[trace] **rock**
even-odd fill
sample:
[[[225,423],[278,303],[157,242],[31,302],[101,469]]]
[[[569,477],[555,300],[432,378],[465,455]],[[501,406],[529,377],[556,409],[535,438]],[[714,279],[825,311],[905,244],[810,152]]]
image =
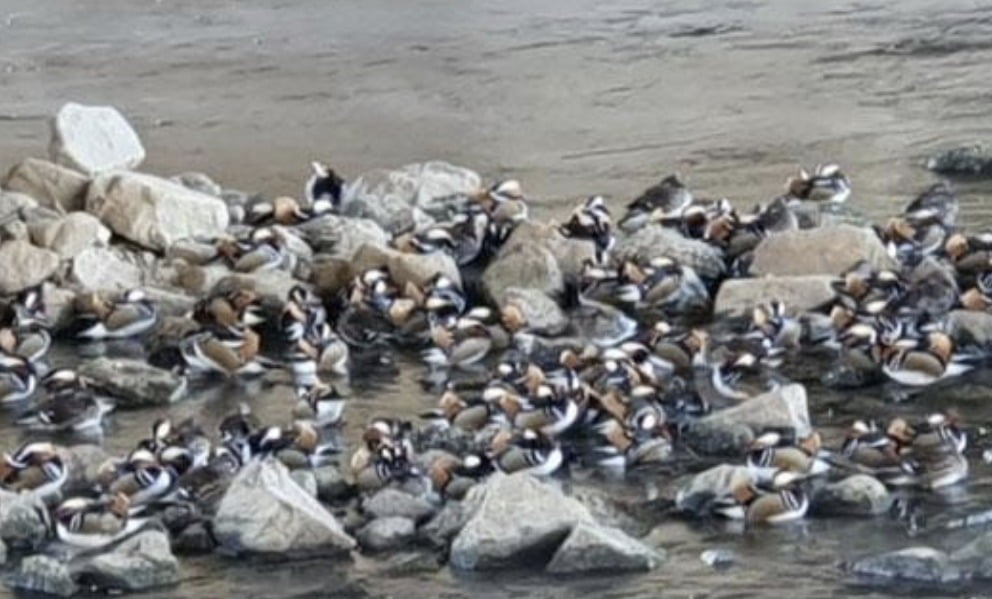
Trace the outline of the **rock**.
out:
[[[397,549],[407,544],[414,539],[415,525],[412,519],[396,516],[375,518],[358,531],[357,538],[360,545],[363,549],[374,551],[381,551]]]
[[[86,200],[86,210],[95,215],[115,233],[149,249],[163,252],[177,240],[190,237],[214,237],[224,232],[229,223],[226,205],[218,198],[189,189],[165,179],[150,175],[119,171],[104,174],[95,178],[90,185]]]
[[[316,498],[318,495],[317,482],[314,474],[310,470],[304,469],[298,469],[290,472],[291,477],[303,491],[312,497]]]
[[[76,292],[72,290],[57,286],[50,282],[45,282],[42,287],[42,292],[50,326],[55,330],[57,330],[67,325],[74,314],[74,304]]]
[[[887,512],[891,505],[892,498],[885,485],[872,476],[864,474],[854,474],[843,479],[826,485],[818,490],[814,496],[811,505],[812,512],[818,515],[839,516],[874,516]]]
[[[419,536],[435,547],[446,549],[452,540],[472,517],[478,505],[472,505],[468,500],[458,501],[448,500],[438,513],[418,530]]]
[[[32,241],[35,245],[53,250],[63,259],[72,259],[89,247],[101,247],[109,244],[111,233],[96,217],[85,212],[72,212],[59,220],[53,221],[44,221],[29,227]]]
[[[192,190],[220,198],[223,192],[221,186],[214,182],[208,175],[198,172],[185,172],[169,178],[170,180]]]
[[[957,346],[985,346],[992,343],[992,313],[967,310],[953,310],[947,314],[945,321],[945,329]]]
[[[559,489],[523,473],[508,475],[496,473],[487,480],[481,505],[453,541],[450,552],[450,563],[452,567],[465,570],[482,570],[503,568],[511,565],[545,563],[577,524],[593,522],[587,509],[575,500],[564,495]]]
[[[79,172],[42,159],[34,158],[27,158],[12,168],[2,183],[3,188],[25,194],[33,198],[42,206],[61,212],[79,211],[83,209],[86,190],[90,179]]]
[[[925,163],[926,168],[939,173],[948,174],[971,175],[992,175],[992,152],[980,142],[969,146],[964,146],[940,152],[928,158]]]
[[[717,549],[710,549],[703,551],[700,555],[700,560],[709,566],[716,568],[723,568],[731,566],[737,559],[736,553],[729,549],[725,549],[719,548]]]
[[[119,358],[115,359],[101,357],[96,359],[85,361],[78,366],[79,374],[92,380],[94,385],[114,398],[117,409],[124,410],[168,405],[180,399],[185,395],[187,388],[186,378],[173,372],[150,365],[145,360]]]
[[[675,507],[680,511],[699,516],[707,515],[712,500],[730,495],[739,485],[753,481],[753,473],[745,466],[737,466],[726,464],[720,464],[697,474],[693,476],[680,486],[675,498]]]
[[[716,247],[699,240],[688,239],[676,231],[657,224],[653,224],[641,228],[629,236],[618,236],[617,243],[611,254],[618,259],[636,259],[649,260],[656,257],[668,256],[683,264],[691,267],[702,277],[708,279],[719,279],[724,273],[726,268],[722,252]]]
[[[98,247],[90,247],[79,252],[73,259],[68,281],[78,286],[85,291],[106,291],[115,293],[142,286],[144,278],[144,272],[136,255],[123,248],[115,247],[108,248]]]
[[[99,469],[111,456],[97,444],[79,444],[66,447],[58,447],[59,454],[67,468],[69,477],[63,488],[63,493],[74,491],[91,491],[98,482]]]
[[[413,201],[416,206],[435,219],[445,220],[451,216],[451,205],[459,206],[468,197],[478,192],[481,188],[481,178],[475,171],[442,161],[432,161],[421,164],[411,164],[402,168],[418,174],[420,182]]]
[[[546,568],[548,572],[559,574],[581,572],[607,571],[611,572],[626,571],[647,571],[655,568],[664,555],[617,529],[586,522],[579,522],[559,548]]]
[[[89,175],[116,169],[131,169],[140,165],[145,157],[145,151],[138,136],[123,116],[115,108],[108,106],[87,106],[71,102],[62,106],[51,123],[52,137],[49,147],[49,157],[54,162]]]
[[[224,293],[231,290],[240,289],[249,289],[254,291],[267,309],[277,311],[281,310],[287,296],[292,287],[300,283],[289,274],[283,271],[274,270],[243,274],[228,274],[209,287],[211,294]],[[222,271],[227,272],[222,266]],[[195,294],[199,293],[191,290]]]
[[[502,252],[499,257],[488,265],[481,278],[482,289],[491,302],[501,306],[507,301],[506,295],[508,288],[527,289],[535,289],[550,297],[560,296],[564,291],[564,279],[554,255],[546,248],[537,244],[520,244],[506,252]]]
[[[280,235],[287,250],[296,256],[298,261],[312,262],[314,255],[314,251],[295,229],[279,225],[273,225],[273,229]]]
[[[110,551],[102,553],[73,566],[72,570],[75,575],[100,588],[136,592],[152,588],[176,584],[179,582],[179,564],[171,549],[168,536],[164,532],[157,530],[145,530],[132,536],[115,546]]]
[[[435,507],[422,498],[411,495],[387,486],[362,502],[362,509],[367,513],[376,518],[395,517],[403,517],[418,522],[425,520],[435,513]]]
[[[54,558],[44,555],[33,555],[22,560],[18,569],[6,577],[5,582],[7,586],[20,590],[57,596],[68,597],[77,593],[78,589],[66,564]]]
[[[213,552],[216,547],[216,543],[205,522],[195,522],[185,527],[178,533],[173,536],[172,545],[173,552],[183,555],[198,555],[207,554]]]
[[[159,312],[162,317],[180,317],[191,312],[197,301],[197,299],[178,291],[149,286],[145,286],[143,290],[147,297],[151,300],[158,306]]]
[[[926,546],[918,546],[862,558],[846,565],[849,571],[860,576],[930,583],[948,583],[962,580],[967,574],[952,563],[946,553]]]
[[[595,244],[589,240],[565,238],[559,231],[559,226],[556,222],[545,223],[529,220],[523,222],[516,226],[513,232],[504,244],[500,251],[501,256],[512,251],[516,246],[536,243],[544,247],[556,258],[559,268],[566,277],[576,277],[581,273],[585,262],[596,259],[596,253]]]
[[[341,291],[346,289],[355,275],[350,260],[330,256],[326,254],[316,254],[312,269],[311,280],[318,294],[325,298],[332,298]]]
[[[877,269],[893,268],[897,266],[889,256],[875,232],[868,228],[849,225],[839,225],[812,229],[775,233],[763,240],[755,250],[750,272],[755,276],[772,275],[782,276],[813,275],[818,274],[836,276],[863,258]]]
[[[421,287],[425,286],[439,271],[444,274],[461,287],[461,276],[457,265],[451,257],[444,253],[420,254],[406,253],[390,248],[363,244],[352,258],[352,267],[357,273],[373,268],[387,268],[392,279],[401,289],[409,282]]]
[[[284,466],[275,459],[250,462],[237,474],[220,503],[214,522],[214,535],[222,548],[233,553],[294,554],[313,551],[346,553],[355,547],[355,540],[345,533],[338,521],[322,506],[295,483]]]
[[[382,571],[389,576],[409,576],[437,572],[442,568],[442,564],[435,553],[422,551],[406,551],[391,555],[382,562]]]
[[[5,241],[0,246],[0,295],[10,295],[15,294],[26,288],[37,285],[54,274],[59,265],[59,255],[53,251],[37,247],[24,240]]]
[[[0,566],[2,566],[6,563],[7,555],[7,549],[5,543],[0,539]]]
[[[332,502],[349,498],[353,495],[354,489],[341,473],[337,466],[331,465],[325,465],[313,469],[317,490],[317,497],[324,502]]]
[[[0,540],[10,547],[20,549],[35,549],[45,543],[48,533],[48,527],[42,518],[41,513],[45,508],[41,500],[29,493],[12,493],[8,491],[0,490]]]
[[[992,532],[987,531],[950,554],[950,560],[956,565],[970,572],[972,577],[981,580],[992,580]]]
[[[905,305],[910,305],[935,319],[943,317],[948,311],[960,305],[960,292],[954,270],[943,261],[930,256],[925,258],[913,268],[906,278],[909,282],[909,286],[904,295]]]
[[[18,220],[9,221],[0,225],[0,242],[13,241],[30,241],[30,232],[25,222]]]
[[[832,300],[836,296],[831,284],[835,277],[824,275],[769,277],[738,279],[728,279],[721,284],[716,299],[715,314],[748,315],[755,306],[773,299],[777,299],[783,302],[790,312],[797,313],[813,310]]]
[[[770,428],[793,429],[798,437],[806,437],[811,431],[806,390],[802,384],[792,383],[750,399],[736,406],[712,413],[690,424],[686,431],[686,439],[695,450],[708,454],[736,454],[744,450],[757,433]]]
[[[165,252],[165,257],[167,260],[174,259],[180,259],[191,265],[202,265],[216,258],[217,254],[216,245],[207,242],[189,239],[181,239],[172,244]]]
[[[17,219],[22,218],[25,213],[38,207],[37,201],[27,194],[10,191],[0,191],[0,221],[6,221],[10,219]]]
[[[327,253],[333,256],[350,260],[362,245],[367,244],[379,247],[386,247],[389,243],[389,235],[375,221],[364,218],[351,218],[337,215],[327,214],[295,226],[305,237],[314,251]]]

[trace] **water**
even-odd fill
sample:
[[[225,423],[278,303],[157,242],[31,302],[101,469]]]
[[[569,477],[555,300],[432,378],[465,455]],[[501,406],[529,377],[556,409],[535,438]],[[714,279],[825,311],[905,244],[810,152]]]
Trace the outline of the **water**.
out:
[[[979,2],[819,2],[790,0],[693,2],[558,0],[527,2],[352,0],[262,0],[248,4],[218,0],[58,3],[0,0],[0,166],[46,152],[46,119],[64,100],[117,105],[133,120],[147,146],[150,172],[205,171],[229,186],[271,194],[299,193],[310,159],[324,159],[348,174],[437,157],[476,168],[487,178],[517,176],[534,199],[536,217],[558,216],[579,197],[604,193],[616,208],[673,168],[684,172],[700,197],[727,197],[744,207],[777,195],[786,176],[800,166],[837,160],[854,181],[853,206],[876,221],[891,214],[934,177],[919,166],[926,153],[992,137],[992,102],[987,69],[992,53],[992,6]],[[722,523],[661,522],[646,539],[668,551],[668,560],[653,573],[629,576],[550,579],[538,572],[465,576],[447,571],[391,575],[378,557],[345,564],[322,560],[273,564],[208,557],[182,560],[183,584],[157,596],[302,596],[331,591],[342,595],[467,596],[768,596],[819,597],[874,593],[845,586],[837,562],[865,553],[921,542],[950,547],[976,531],[908,538],[896,522],[879,520],[811,519],[797,527],[739,533]],[[969,425],[992,424],[985,383],[926,395],[900,407],[883,403],[877,389],[842,395],[810,388],[814,420],[832,442],[853,414],[920,414],[946,404],[959,406]],[[347,435],[373,414],[415,415],[435,400],[417,386],[418,366],[404,362],[398,377],[382,376],[355,382]],[[285,421],[289,402],[285,388],[255,389],[232,386],[202,391],[167,410],[174,418],[195,415],[209,426],[245,399],[269,422]],[[933,497],[926,507],[932,521],[982,509],[990,498],[990,472],[975,456],[971,481],[949,497]],[[124,451],[143,435],[158,411],[114,414],[103,443],[112,451]],[[967,226],[992,225],[992,184],[959,180]],[[670,487],[669,476],[647,474],[628,484],[604,483],[607,491],[631,499],[644,496],[649,486]],[[713,547],[730,548],[739,555],[738,565],[720,572],[700,562],[699,553]],[[0,435],[6,448],[20,438],[6,414],[0,416]]]

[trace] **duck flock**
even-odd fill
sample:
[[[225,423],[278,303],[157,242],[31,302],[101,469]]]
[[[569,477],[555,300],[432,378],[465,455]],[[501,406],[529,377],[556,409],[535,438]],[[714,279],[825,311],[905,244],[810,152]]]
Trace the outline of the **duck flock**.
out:
[[[450,255],[461,279],[439,272],[423,285],[398,282],[387,267],[356,273],[342,292],[322,297],[304,282],[293,287],[276,314],[248,287],[202,296],[188,316],[197,326],[182,337],[150,353],[150,363],[194,379],[247,379],[281,371],[290,374],[296,394],[281,422],[262,422],[245,407],[224,418],[217,430],[204,430],[193,418],[180,423],[159,417],[131,451],[101,464],[94,489],[65,497],[69,465],[45,435],[98,429],[114,403],[98,386],[71,368],[50,369],[45,360],[54,338],[72,343],[147,338],[161,321],[159,306],[137,288],[115,297],[89,293],[76,296],[71,324],[51,330],[41,287],[26,290],[11,301],[0,337],[0,399],[16,411],[18,424],[31,432],[30,441],[6,449],[0,464],[0,485],[4,490],[34,494],[48,504],[54,537],[70,545],[100,548],[131,533],[168,506],[191,503],[207,514],[242,465],[272,455],[296,469],[337,464],[358,495],[392,485],[413,488],[435,503],[458,498],[495,471],[557,477],[577,469],[629,471],[696,454],[683,438],[698,420],[784,387],[788,363],[820,358],[831,370],[828,384],[885,385],[901,400],[980,365],[990,348],[951,334],[946,315],[957,310],[987,311],[992,304],[992,233],[969,235],[957,230],[958,202],[947,184],[936,184],[908,203],[904,211],[876,231],[895,267],[881,270],[862,260],[836,275],[833,298],[817,309],[798,313],[774,297],[761,298],[747,318],[713,319],[713,300],[723,280],[748,276],[753,250],[769,236],[810,226],[808,216],[843,205],[852,188],[841,169],[831,164],[789,178],[784,194],[748,212],[726,201],[697,199],[677,175],[668,176],[629,203],[617,221],[603,196],[582,201],[552,235],[586,242],[594,251],[554,299],[569,321],[565,330],[549,336],[518,303],[495,304],[482,290],[478,279],[516,229],[528,219],[528,198],[518,181],[500,181],[477,193],[451,199],[447,221],[392,236],[391,246],[402,253]],[[968,477],[967,437],[959,417],[950,409],[915,422],[900,418],[885,423],[868,416],[849,423],[842,444],[825,448],[818,433],[775,428],[760,431],[732,462],[746,466],[737,477],[686,508],[695,516],[743,519],[749,526],[802,519],[810,508],[810,481],[856,472],[872,475],[887,486],[938,490]],[[316,163],[302,200],[258,201],[244,212],[244,235],[213,240],[211,261],[242,273],[293,268],[284,230],[341,210],[346,182],[328,167]],[[422,360],[424,384],[439,396],[415,422],[384,415],[365,422],[356,446],[348,447],[335,432],[350,412],[339,382],[387,356],[401,354]],[[659,226],[718,249],[725,267],[714,277],[672,257],[614,257],[615,236]]]

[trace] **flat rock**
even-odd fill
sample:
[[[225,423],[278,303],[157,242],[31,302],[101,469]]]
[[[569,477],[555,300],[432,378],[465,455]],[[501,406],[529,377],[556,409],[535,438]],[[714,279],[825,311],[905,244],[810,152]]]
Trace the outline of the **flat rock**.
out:
[[[503,305],[506,300],[506,293],[509,288],[538,290],[548,296],[553,297],[562,294],[564,290],[564,278],[553,253],[542,245],[535,243],[522,243],[501,254],[498,258],[489,264],[482,276],[482,288],[489,300],[498,305]]]
[[[26,158],[10,170],[2,183],[3,188],[25,194],[32,197],[42,206],[62,212],[83,210],[86,190],[90,179],[78,171],[38,158]]]
[[[30,493],[14,493],[0,489],[0,540],[11,548],[26,549],[35,549],[45,543],[48,533],[48,528],[39,513],[45,508],[41,500]]]
[[[270,554],[301,553],[316,551],[326,553],[344,554],[356,547],[355,540],[346,533],[336,519],[314,498],[301,489],[290,476],[287,468],[275,459],[250,462],[235,477],[220,503],[214,522],[214,534],[221,547],[229,552]]]
[[[839,516],[873,516],[885,513],[890,507],[892,503],[892,497],[885,485],[872,476],[864,474],[855,474],[838,481],[827,484],[818,490],[814,496],[811,505],[812,512],[818,515]]]
[[[734,489],[742,484],[753,481],[753,473],[745,466],[740,466],[725,464],[720,464],[692,476],[680,486],[675,498],[675,507],[681,511],[699,516],[706,515],[713,500],[731,495]]]
[[[86,581],[101,588],[134,592],[164,586],[177,584],[180,580],[178,560],[172,553],[168,536],[164,532],[157,530],[144,530],[114,546],[112,550],[95,556],[80,563],[74,564],[71,569],[76,577],[85,577]]]
[[[436,512],[435,507],[422,498],[414,496],[391,487],[387,487],[377,492],[362,502],[362,509],[368,514],[376,518],[392,517],[397,516],[407,518],[415,522],[419,522],[428,518]]]
[[[51,123],[51,139],[49,147],[49,156],[53,162],[76,170],[88,175],[119,169],[131,169],[140,165],[145,157],[145,151],[137,134],[119,111],[111,106],[88,106],[70,102],[61,107]]]
[[[5,584],[13,589],[64,597],[68,597],[77,593],[78,589],[66,564],[59,560],[45,555],[33,555],[22,560],[18,569],[8,575],[5,579]]]
[[[145,276],[145,270],[142,266],[140,257],[125,249],[117,247],[88,247],[74,256],[67,281],[86,291],[99,291],[118,292],[142,286]]]
[[[864,557],[847,564],[847,569],[856,575],[870,577],[929,583],[948,583],[962,580],[967,574],[952,563],[949,557],[945,552],[927,546],[918,546],[872,556]]]
[[[579,522],[559,548],[546,568],[548,572],[559,574],[569,573],[605,571],[611,572],[626,571],[647,571],[655,568],[664,555],[619,530],[587,522]]]
[[[869,228],[850,225],[837,225],[804,230],[775,233],[763,240],[755,250],[750,272],[756,276],[770,275],[785,276],[810,275],[838,275],[860,260],[865,259],[876,269],[895,268],[895,263],[889,256],[875,232]]]
[[[425,163],[407,165],[401,169],[417,176],[419,183],[413,198],[414,205],[436,219],[445,220],[449,217],[452,204],[459,205],[467,198],[481,189],[481,178],[475,171],[442,161],[430,161]]]
[[[352,268],[359,273],[372,268],[386,268],[392,280],[402,288],[409,282],[421,287],[425,286],[438,272],[445,274],[457,285],[461,286],[461,276],[457,265],[450,255],[440,252],[425,254],[406,253],[390,248],[363,244],[353,256]]]
[[[179,239],[197,237],[214,237],[222,233],[229,224],[227,207],[222,200],[152,175],[115,171],[97,176],[89,186],[86,201],[86,210],[95,215],[115,233],[149,249],[162,252]]]
[[[629,235],[618,237],[616,245],[611,254],[618,259],[636,259],[649,260],[657,257],[668,256],[683,264],[691,267],[704,279],[719,279],[725,272],[726,268],[722,252],[716,247],[699,240],[688,239],[676,231],[657,224],[650,224]]]
[[[373,519],[358,531],[357,538],[360,545],[363,549],[374,551],[381,551],[397,549],[411,542],[415,534],[415,522],[408,518],[397,516],[386,516]]]
[[[295,227],[305,238],[314,251],[326,253],[336,257],[350,260],[362,245],[368,244],[385,248],[389,242],[389,236],[381,226],[371,219],[346,217],[338,215],[327,214],[300,224]]]
[[[187,389],[187,382],[186,378],[173,372],[150,365],[145,360],[101,357],[83,362],[78,366],[79,375],[92,379],[94,386],[113,396],[117,409],[137,409],[168,405],[184,397]]]
[[[977,143],[972,145],[955,148],[940,152],[928,158],[925,163],[926,168],[939,173],[976,176],[981,175],[992,175],[992,152],[983,144]]]
[[[71,212],[59,220],[49,221],[43,221],[29,226],[32,241],[35,245],[53,250],[63,259],[71,259],[89,247],[100,247],[108,245],[111,237],[111,232],[94,216],[85,212]]]
[[[547,563],[553,553],[578,523],[592,523],[592,516],[581,503],[565,495],[557,488],[523,473],[508,475],[498,473],[491,476],[485,484],[484,496],[479,507],[454,539],[450,552],[450,563],[452,567],[465,570],[481,570],[496,569],[523,564]]]
[[[743,450],[757,433],[770,428],[783,429],[794,429],[798,437],[806,437],[811,431],[806,389],[802,384],[792,383],[747,400],[736,406],[712,413],[692,423],[686,431],[686,439],[695,450],[708,454],[736,454]]]
[[[13,240],[0,244],[0,294],[5,295],[15,294],[26,288],[34,286],[39,284],[53,275],[58,267],[60,260],[59,254],[53,251],[37,247],[24,240]]]
[[[728,279],[721,284],[717,296],[714,310],[717,314],[738,315],[749,314],[756,305],[775,299],[782,301],[789,310],[798,313],[815,309],[832,300],[836,296],[831,284],[835,277],[826,275],[810,275],[808,276],[773,276],[753,278]]]

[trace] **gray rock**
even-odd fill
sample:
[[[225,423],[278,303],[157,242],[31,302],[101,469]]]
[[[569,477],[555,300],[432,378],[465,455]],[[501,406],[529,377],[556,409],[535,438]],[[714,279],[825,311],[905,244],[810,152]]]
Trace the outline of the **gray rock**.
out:
[[[328,214],[297,225],[296,229],[302,233],[315,251],[350,260],[362,245],[367,244],[384,248],[389,242],[389,236],[375,221],[364,218],[353,218]]]
[[[214,182],[208,175],[198,172],[184,172],[169,178],[173,181],[189,189],[194,190],[209,195],[217,197],[221,197],[223,192],[221,186]]]
[[[196,522],[187,526],[173,536],[172,545],[173,552],[183,555],[197,555],[212,553],[216,547],[216,543],[212,535],[204,522]]]
[[[179,583],[179,562],[172,553],[168,536],[164,532],[157,530],[144,530],[114,546],[112,550],[75,564],[71,568],[74,576],[81,577],[100,588],[135,592]]]
[[[42,206],[62,212],[83,210],[86,190],[90,179],[79,172],[42,159],[34,158],[27,158],[12,168],[2,183],[3,188],[25,194],[32,197]]]
[[[437,572],[442,568],[442,564],[435,553],[422,551],[405,551],[389,555],[382,563],[382,571],[389,576],[409,576]]]
[[[39,284],[53,275],[58,267],[60,262],[59,255],[55,252],[37,247],[24,240],[13,240],[0,244],[0,294],[5,295],[15,294],[26,288],[34,286]]]
[[[397,549],[411,542],[415,534],[415,523],[411,519],[398,516],[376,517],[358,531],[357,538],[360,545],[363,549],[374,551],[381,551]]]
[[[7,551],[6,544],[0,539],[0,566],[2,566],[6,563],[7,555]]]
[[[36,549],[46,541],[48,528],[41,515],[45,508],[41,500],[30,493],[16,493],[0,490],[0,540],[12,548],[25,549]]]
[[[20,220],[13,220],[0,224],[0,242],[13,241],[30,241],[30,232],[26,223]]]
[[[317,490],[317,497],[324,502],[333,502],[351,497],[354,493],[354,489],[337,467],[333,465],[325,465],[313,469]]]
[[[435,507],[422,498],[411,495],[390,487],[386,487],[367,498],[362,503],[362,509],[367,513],[376,518],[392,517],[397,516],[407,518],[415,522],[423,521],[435,513]]]
[[[197,299],[179,291],[147,286],[142,289],[148,298],[150,299],[158,306],[159,312],[163,317],[178,317],[189,313],[194,307]]]
[[[72,212],[59,220],[51,221],[43,221],[29,226],[32,242],[36,245],[53,250],[63,259],[70,259],[77,256],[86,249],[92,247],[101,247],[109,244],[111,233],[96,217],[85,212]]]
[[[63,495],[73,491],[91,491],[98,482],[99,469],[111,456],[97,444],[79,444],[66,447],[58,447],[58,452],[68,470],[68,479],[63,488]]]
[[[88,190],[86,201],[86,210],[95,215],[115,233],[149,249],[163,252],[177,240],[192,237],[212,237],[221,234],[229,224],[227,207],[222,200],[184,187],[168,180],[150,175],[118,171],[100,175],[93,180]]]
[[[298,231],[292,228],[279,225],[273,225],[273,229],[282,236],[283,243],[288,251],[296,256],[298,261],[312,262],[314,256],[314,251],[302,237]]]
[[[447,220],[452,204],[459,205],[464,199],[478,192],[481,188],[481,177],[474,171],[442,161],[432,161],[421,164],[406,165],[403,169],[415,173],[419,176],[419,185],[413,200],[414,205],[436,219]]]
[[[878,270],[896,267],[875,232],[868,228],[845,225],[838,225],[813,229],[775,233],[763,240],[755,250],[750,272],[756,276],[770,275],[785,276],[810,275],[837,275],[863,258]]]
[[[54,558],[44,555],[33,555],[22,560],[18,569],[7,576],[5,580],[6,585],[14,589],[64,597],[72,596],[78,592],[78,588],[74,581],[66,564]]]
[[[168,405],[177,401],[185,395],[187,388],[187,378],[170,371],[153,366],[142,360],[121,358],[115,359],[101,357],[81,363],[78,367],[79,374],[92,380],[95,387],[104,391],[114,398],[117,409],[126,410]]]
[[[472,517],[453,540],[450,553],[450,563],[453,568],[468,570],[496,569],[524,563],[545,563],[578,523],[592,523],[592,516],[581,503],[565,495],[557,488],[523,473],[508,475],[498,473],[491,476],[485,484],[484,498]]]
[[[345,289],[356,274],[352,268],[350,260],[331,256],[326,254],[316,254],[312,269],[311,280],[318,294],[326,298],[333,297],[339,292]]]
[[[74,304],[76,293],[74,290],[59,287],[49,281],[43,284],[42,289],[46,310],[51,327],[56,330],[68,324],[74,314]]]
[[[457,285],[461,286],[461,276],[457,265],[451,257],[444,253],[420,254],[406,253],[390,248],[363,244],[352,258],[352,268],[359,273],[372,268],[386,268],[389,272],[392,280],[402,288],[409,282],[422,287],[439,272],[444,273]]]
[[[559,224],[554,222],[544,223],[530,220],[523,222],[516,226],[513,232],[504,244],[500,251],[501,256],[512,251],[517,246],[535,243],[544,247],[555,257],[559,268],[565,276],[577,276],[581,273],[584,263],[588,260],[595,260],[596,256],[595,244],[589,240],[565,238],[559,231]]]
[[[773,299],[781,300],[791,312],[796,313],[813,310],[832,300],[836,294],[830,284],[836,277],[824,275],[770,277],[739,279],[728,279],[721,284],[716,300],[714,311],[718,314],[741,315],[748,315],[755,306]]]
[[[734,563],[737,559],[736,553],[729,549],[716,548],[718,549],[710,549],[703,551],[700,555],[701,561],[714,568],[723,568],[728,567]]]
[[[678,510],[695,515],[705,515],[708,511],[710,505],[713,500],[731,495],[734,489],[743,484],[754,481],[753,473],[745,466],[737,466],[726,464],[720,464],[692,476],[680,486],[675,498],[675,505]]]
[[[926,546],[917,546],[873,556],[864,557],[847,564],[847,570],[860,576],[930,583],[948,583],[963,580],[968,574],[952,563],[946,553]]]
[[[191,265],[202,265],[209,261],[214,259],[217,255],[216,246],[211,243],[190,239],[183,239],[175,242],[165,251],[165,259],[180,259]]]
[[[653,224],[644,227],[627,236],[619,236],[612,255],[619,259],[639,259],[648,260],[657,257],[668,256],[685,265],[692,267],[701,277],[715,279],[723,275],[726,269],[722,252],[716,247],[699,240],[688,239],[676,231],[657,224]]]
[[[806,390],[802,384],[792,383],[745,401],[736,406],[710,414],[692,423],[686,431],[686,440],[698,451],[709,454],[736,454],[743,450],[753,439],[755,433],[770,428],[792,428],[800,438],[809,435],[811,430]]]
[[[970,345],[983,346],[992,343],[992,314],[985,312],[966,310],[953,310],[946,315],[944,328],[958,346],[966,346]]]
[[[207,288],[213,293],[223,293],[235,289],[249,289],[254,291],[260,298],[264,306],[272,310],[280,310],[291,288],[300,283],[287,272],[274,270],[242,274],[227,274]],[[210,274],[217,271],[212,269],[203,269]],[[221,267],[222,273],[226,271]],[[195,294],[196,290],[191,290]]]
[[[418,536],[435,547],[446,549],[452,540],[472,517],[478,505],[474,505],[467,501],[458,501],[448,500],[438,513],[418,530]]]
[[[864,474],[855,474],[841,480],[826,485],[818,490],[814,496],[811,505],[812,512],[818,515],[839,516],[875,516],[886,512],[891,506],[892,498],[885,485],[872,476]]]
[[[992,152],[980,142],[969,146],[964,146],[940,152],[928,158],[925,163],[926,168],[939,173],[969,175],[992,175]]]
[[[138,255],[121,247],[89,247],[76,254],[67,280],[86,291],[99,291],[118,292],[142,286],[144,280],[145,270]]]
[[[237,474],[220,503],[214,522],[214,535],[222,548],[233,553],[294,554],[316,551],[344,554],[355,547],[355,540],[345,533],[338,521],[322,506],[295,483],[284,466],[275,459],[251,462]]]
[[[564,292],[564,279],[554,255],[546,247],[536,244],[520,244],[503,253],[487,267],[481,278],[482,287],[487,297],[494,303],[502,306],[506,301],[507,290],[511,288],[538,290],[550,297],[557,297]]]
[[[25,213],[38,207],[37,201],[29,195],[22,193],[11,191],[0,191],[0,220],[5,221],[9,219],[23,218]]]
[[[979,536],[950,554],[950,559],[953,563],[970,572],[973,578],[984,580],[992,580],[992,532],[986,531]]]
[[[663,552],[656,551],[618,529],[611,528],[592,523],[579,522],[559,548],[546,568],[548,572],[559,574],[581,572],[610,571],[647,571],[655,568],[663,557]]]
[[[303,491],[312,497],[317,498],[318,496],[318,491],[316,477],[312,471],[305,469],[297,469],[290,472],[291,477]]]
[[[49,147],[49,157],[54,162],[89,175],[116,169],[132,169],[141,164],[145,157],[145,151],[138,136],[124,117],[115,108],[108,106],[87,106],[71,102],[62,106],[51,123],[52,137]]]

